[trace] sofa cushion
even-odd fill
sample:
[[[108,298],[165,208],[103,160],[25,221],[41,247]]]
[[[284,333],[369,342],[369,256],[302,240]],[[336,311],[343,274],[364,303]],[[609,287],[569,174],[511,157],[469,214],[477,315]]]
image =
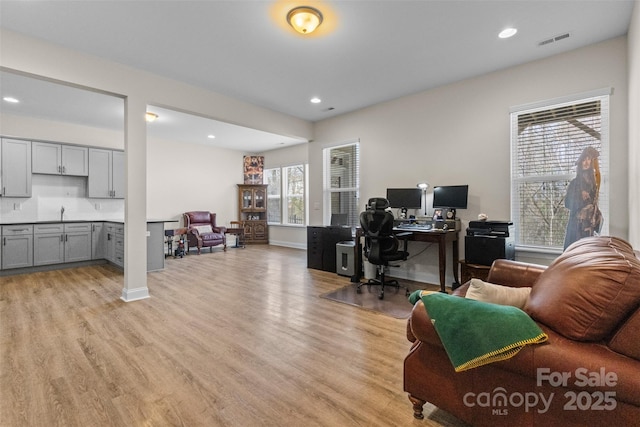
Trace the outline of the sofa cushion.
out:
[[[630,318],[625,321],[623,325],[619,328],[609,342],[609,347],[613,350],[619,353],[637,360],[640,360],[640,333],[640,308],[634,312]]]
[[[547,325],[565,337],[579,341],[595,341],[605,339],[640,303],[640,262],[627,242],[614,237],[588,237],[575,242],[542,273],[533,287],[524,309],[532,318]]]
[[[473,277],[470,281],[465,297],[470,299],[497,304],[514,306],[522,309],[525,305],[532,288],[526,287],[518,288],[493,284],[481,280]]]

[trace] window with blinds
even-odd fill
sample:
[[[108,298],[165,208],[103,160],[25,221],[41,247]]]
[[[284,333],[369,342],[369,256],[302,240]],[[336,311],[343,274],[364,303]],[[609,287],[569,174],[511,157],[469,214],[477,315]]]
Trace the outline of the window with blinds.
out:
[[[268,223],[280,224],[282,221],[281,194],[282,190],[281,177],[281,169],[279,168],[264,169],[264,183],[268,185],[267,190],[267,219]]]
[[[609,175],[608,122],[609,96],[599,96],[581,100],[511,113],[512,168],[511,172],[512,194],[511,216],[515,226],[516,246],[553,251],[562,250],[571,212],[565,205],[569,184],[577,176],[578,160],[585,149],[590,146],[598,152],[599,180],[596,202],[604,219],[600,234],[608,233],[609,201],[608,181]]]
[[[306,222],[307,202],[306,198],[307,178],[307,168],[305,164],[277,168],[265,169],[264,175],[266,184],[268,184],[267,191],[267,219],[270,224],[304,225]]]
[[[325,206],[329,209],[325,209],[325,223],[329,224],[329,219],[332,214],[347,214],[348,226],[355,227],[359,226],[359,143],[345,145],[324,149],[325,167]]]

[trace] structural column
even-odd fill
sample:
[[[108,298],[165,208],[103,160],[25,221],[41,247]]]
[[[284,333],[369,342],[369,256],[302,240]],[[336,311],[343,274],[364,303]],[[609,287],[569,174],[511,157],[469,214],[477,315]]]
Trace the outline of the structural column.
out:
[[[148,298],[149,294],[147,283],[146,261],[147,251],[146,207],[147,145],[145,113],[147,105],[145,101],[135,96],[128,96],[125,101],[125,219],[124,286],[121,299],[128,302]]]

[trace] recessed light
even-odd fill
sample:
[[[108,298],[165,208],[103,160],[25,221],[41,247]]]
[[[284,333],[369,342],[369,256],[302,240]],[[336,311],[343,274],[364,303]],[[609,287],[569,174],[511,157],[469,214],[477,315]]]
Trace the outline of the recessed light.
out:
[[[206,137],[210,139],[215,139],[215,135],[211,134],[210,134]]]
[[[516,34],[518,30],[515,28],[506,28],[499,33],[498,37],[502,39],[510,38]]]
[[[17,99],[9,96],[5,97],[4,96],[3,100],[10,103],[17,103],[21,102]]]
[[[146,112],[145,116],[145,120],[150,123],[153,122],[158,119],[159,116],[157,114],[150,112]]]
[[[321,103],[321,99],[317,97],[314,97],[310,99],[310,102],[315,104],[320,103]]]

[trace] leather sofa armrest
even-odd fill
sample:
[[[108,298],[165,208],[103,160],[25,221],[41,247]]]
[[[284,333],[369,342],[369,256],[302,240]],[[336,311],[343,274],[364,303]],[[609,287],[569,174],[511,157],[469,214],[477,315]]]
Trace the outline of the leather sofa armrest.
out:
[[[542,272],[546,270],[546,266],[503,259],[498,259],[493,262],[486,281],[492,283],[506,286],[517,287],[532,287]]]

